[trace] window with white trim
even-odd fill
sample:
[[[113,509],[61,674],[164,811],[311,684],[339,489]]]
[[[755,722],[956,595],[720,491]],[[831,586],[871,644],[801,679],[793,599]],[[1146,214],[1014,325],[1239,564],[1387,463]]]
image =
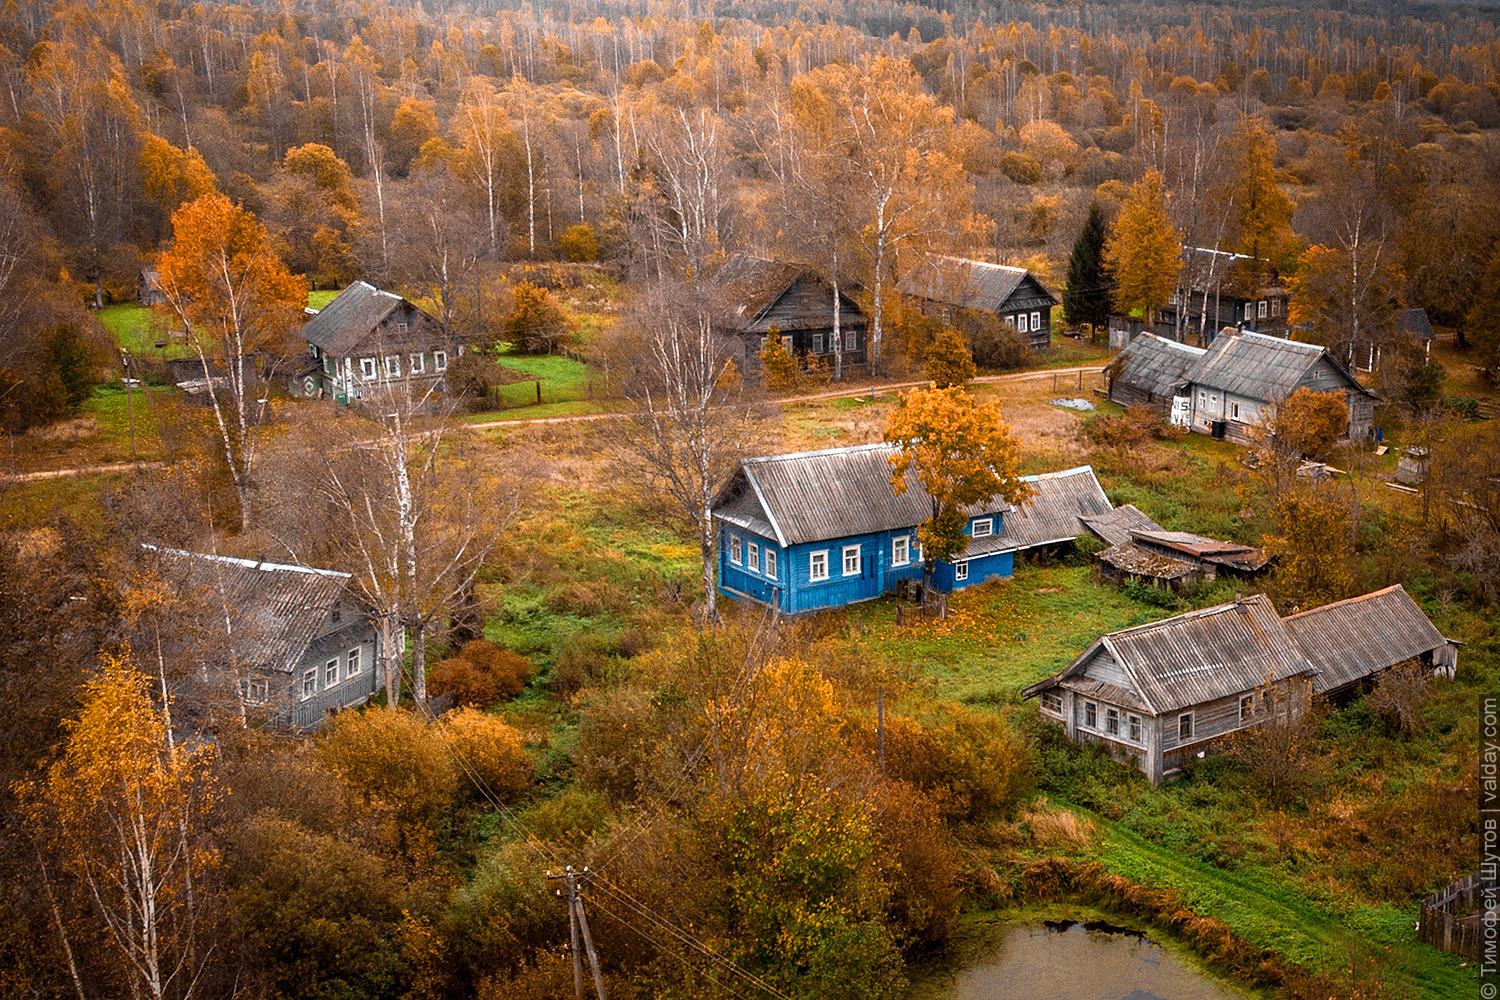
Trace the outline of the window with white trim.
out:
[[[1270,302],[1270,310],[1271,316],[1276,317],[1280,316],[1281,307],[1281,303],[1279,299],[1272,299]]]
[[[443,351],[434,351],[434,367],[435,371],[440,372],[445,371],[447,366],[447,354]]]
[[[755,542],[752,541],[748,543],[747,561],[747,569],[758,572],[760,568],[760,546]]]
[[[352,677],[360,674],[362,667],[362,652],[361,647],[354,647],[349,650],[346,656],[346,666],[345,673],[346,677]]]
[[[1231,403],[1231,415],[1233,419],[1238,419],[1240,416],[1240,405],[1237,403]]]
[[[764,553],[764,572],[766,576],[771,579],[777,579],[777,553],[774,549],[767,548]]]
[[[809,553],[809,579],[813,582],[824,581],[829,578],[828,555],[827,549]]]
[[[424,356],[421,352],[415,352],[410,357],[409,372],[412,374],[420,374],[425,371]]]
[[[822,354],[824,349],[824,335],[821,333],[814,333],[811,337],[811,352],[814,354]]]
[[[387,377],[399,377],[400,373],[400,365],[399,356],[395,355],[385,356],[385,373]]]
[[[972,524],[971,535],[975,538],[987,537],[993,534],[993,518],[985,518],[981,519],[975,519]]]
[[[1091,702],[1085,702],[1084,707],[1084,728],[1097,729],[1097,707],[1095,703]]]
[[[324,363],[323,367],[326,375],[333,376],[337,376],[337,361],[333,357],[325,355],[323,359]]]
[[[409,328],[409,324],[405,322],[398,322],[397,327],[398,333],[403,336],[407,335]]]
[[[1191,739],[1193,734],[1193,717],[1192,713],[1186,713],[1179,716],[1179,740],[1186,740]]]
[[[1244,319],[1248,321],[1254,319],[1254,314],[1255,306],[1254,302],[1247,301],[1244,310]]]
[[[1257,305],[1257,314],[1258,318],[1266,318],[1268,315],[1268,302],[1265,300],[1258,300]]]
[[[313,667],[304,670],[302,680],[301,699],[305,700],[314,696],[317,692],[317,668]]]
[[[851,352],[858,350],[858,335],[857,331],[851,330],[843,334],[845,350]]]
[[[264,678],[252,678],[240,684],[242,695],[248,704],[264,704],[269,701],[269,681]]]
[[[1042,710],[1052,714],[1059,715],[1063,712],[1063,700],[1061,695],[1054,691],[1043,692],[1041,699]]]
[[[1106,732],[1111,735],[1119,735],[1119,714],[1116,708],[1111,707],[1106,710]]]
[[[955,581],[966,581],[969,576],[969,561],[960,559],[954,563]]]
[[[911,563],[910,536],[900,536],[892,539],[892,566],[907,566]]]
[[[738,536],[731,536],[729,548],[729,557],[732,564],[737,565],[742,565],[743,561],[743,546],[742,539]]]
[[[844,576],[859,575],[862,567],[861,556],[862,550],[861,545],[847,545],[842,547],[842,564]]]
[[[336,656],[325,662],[324,675],[324,689],[332,688],[339,683],[339,660]]]
[[[1027,314],[1018,314],[1013,318],[1018,332],[1028,332]]]
[[[1031,319],[1030,323],[1032,331],[1039,331],[1042,329],[1040,312],[1031,312]]]
[[[377,377],[377,367],[376,358],[360,358],[361,375],[362,379],[369,380]]]

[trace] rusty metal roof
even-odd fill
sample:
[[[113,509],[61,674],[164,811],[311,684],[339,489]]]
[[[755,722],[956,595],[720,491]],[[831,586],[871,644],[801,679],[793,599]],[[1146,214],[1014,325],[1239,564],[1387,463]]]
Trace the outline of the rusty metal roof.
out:
[[[1180,343],[1149,333],[1140,333],[1110,363],[1107,370],[1114,381],[1156,396],[1169,397],[1178,394],[1177,390],[1188,381],[1188,373],[1208,352],[1203,349]]]
[[[1142,541],[1179,552],[1195,558],[1204,558],[1215,555],[1234,554],[1252,551],[1254,547],[1237,543],[1213,539],[1188,532],[1157,530],[1131,530],[1131,536],[1136,541]]]
[[[1113,509],[1090,465],[1062,471],[1022,477],[1035,491],[1034,495],[1005,517],[1001,536],[1010,548],[1022,549],[1074,540],[1086,527],[1082,518],[1107,513]]]
[[[1097,536],[1112,546],[1130,542],[1132,530],[1152,531],[1161,530],[1161,526],[1131,503],[1102,513],[1083,516],[1079,519]]]
[[[1401,585],[1396,585],[1372,593],[1316,608],[1283,619],[1287,629],[1319,672],[1314,682],[1315,693],[1334,692],[1384,669],[1435,649],[1448,642]]]
[[[205,602],[210,607],[223,607],[230,620],[231,638],[237,654],[246,665],[291,673],[331,612],[346,594],[351,580],[350,574],[328,570],[163,548],[147,544],[142,547],[156,556],[163,578],[179,587],[179,592]]]
[[[1291,394],[1298,384],[1319,361],[1326,358],[1342,379],[1346,387],[1373,397],[1338,361],[1330,356],[1323,347],[1247,331],[1220,334],[1188,374],[1188,382],[1255,400],[1279,402]]]

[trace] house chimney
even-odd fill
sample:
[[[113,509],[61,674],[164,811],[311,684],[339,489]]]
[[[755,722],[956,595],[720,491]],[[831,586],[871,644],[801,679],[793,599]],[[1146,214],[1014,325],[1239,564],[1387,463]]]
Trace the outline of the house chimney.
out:
[[[1242,592],[1237,590],[1235,593],[1235,602],[1237,605],[1242,603]]]

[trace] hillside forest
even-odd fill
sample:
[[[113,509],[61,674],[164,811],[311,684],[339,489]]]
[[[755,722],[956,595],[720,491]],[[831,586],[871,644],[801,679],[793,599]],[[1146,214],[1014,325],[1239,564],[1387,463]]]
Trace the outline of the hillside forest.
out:
[[[1480,704],[1500,678],[1500,11],[1480,3],[1140,3],[576,0],[521,3],[9,1],[0,8],[0,664],[0,993],[94,998],[537,998],[574,996],[576,955],[558,873],[579,868],[603,989],[615,997],[934,997],[997,923],[1101,918],[1150,934],[1228,990],[1286,999],[1452,997],[1477,988],[1476,970],[1412,937],[1418,901],[1480,865]],[[891,597],[788,621],[715,595],[712,494],[743,456],[880,441],[931,381],[1004,430],[1009,477],[1091,463],[1114,504],[1134,503],[1165,527],[1265,546],[1279,558],[1269,577],[1173,591],[1100,582],[1086,540],[1017,564],[1016,576],[956,594],[943,619],[914,619]],[[1401,582],[1462,653],[1452,683],[1402,674],[1268,742],[1247,741],[1161,787],[1044,725],[1020,690],[1065,666],[1101,634],[1265,590],[1283,614]],[[1341,442],[1310,413],[1273,429],[1296,455],[1213,441],[1103,400],[1109,316],[1146,323],[1209,282],[1231,293],[1286,289],[1293,335],[1358,366],[1391,451]],[[228,601],[159,575],[142,544],[344,571],[389,649],[380,697],[292,734],[247,706]],[[300,324],[355,280],[406,296],[466,347],[447,372],[447,398],[354,407],[291,397],[264,366],[305,354]],[[814,268],[867,316],[860,364],[791,356],[773,336],[757,359],[722,351],[720,268],[743,254]],[[1050,349],[1032,350],[1010,329],[934,321],[897,294],[902,279],[939,254],[1025,267],[1059,295]],[[195,407],[169,373],[191,359],[224,366],[228,397]],[[1431,462],[1421,490],[1387,489],[1405,445]],[[1064,390],[1098,404],[1090,415],[1051,405]],[[1436,336],[1411,337],[1410,309],[1425,310]]]

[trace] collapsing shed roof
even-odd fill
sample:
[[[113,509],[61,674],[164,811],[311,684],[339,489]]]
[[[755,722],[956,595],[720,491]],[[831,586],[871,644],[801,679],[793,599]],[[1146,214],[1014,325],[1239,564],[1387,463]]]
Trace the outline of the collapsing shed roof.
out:
[[[1131,540],[1131,532],[1135,530],[1148,531],[1161,530],[1161,526],[1132,504],[1127,504],[1102,513],[1083,516],[1081,520],[1093,533],[1112,546],[1127,543]]]
[[[1285,623],[1295,640],[1319,672],[1314,683],[1315,692],[1324,694],[1335,692],[1384,669],[1443,646],[1447,641],[1401,586],[1397,585],[1286,617]]]

